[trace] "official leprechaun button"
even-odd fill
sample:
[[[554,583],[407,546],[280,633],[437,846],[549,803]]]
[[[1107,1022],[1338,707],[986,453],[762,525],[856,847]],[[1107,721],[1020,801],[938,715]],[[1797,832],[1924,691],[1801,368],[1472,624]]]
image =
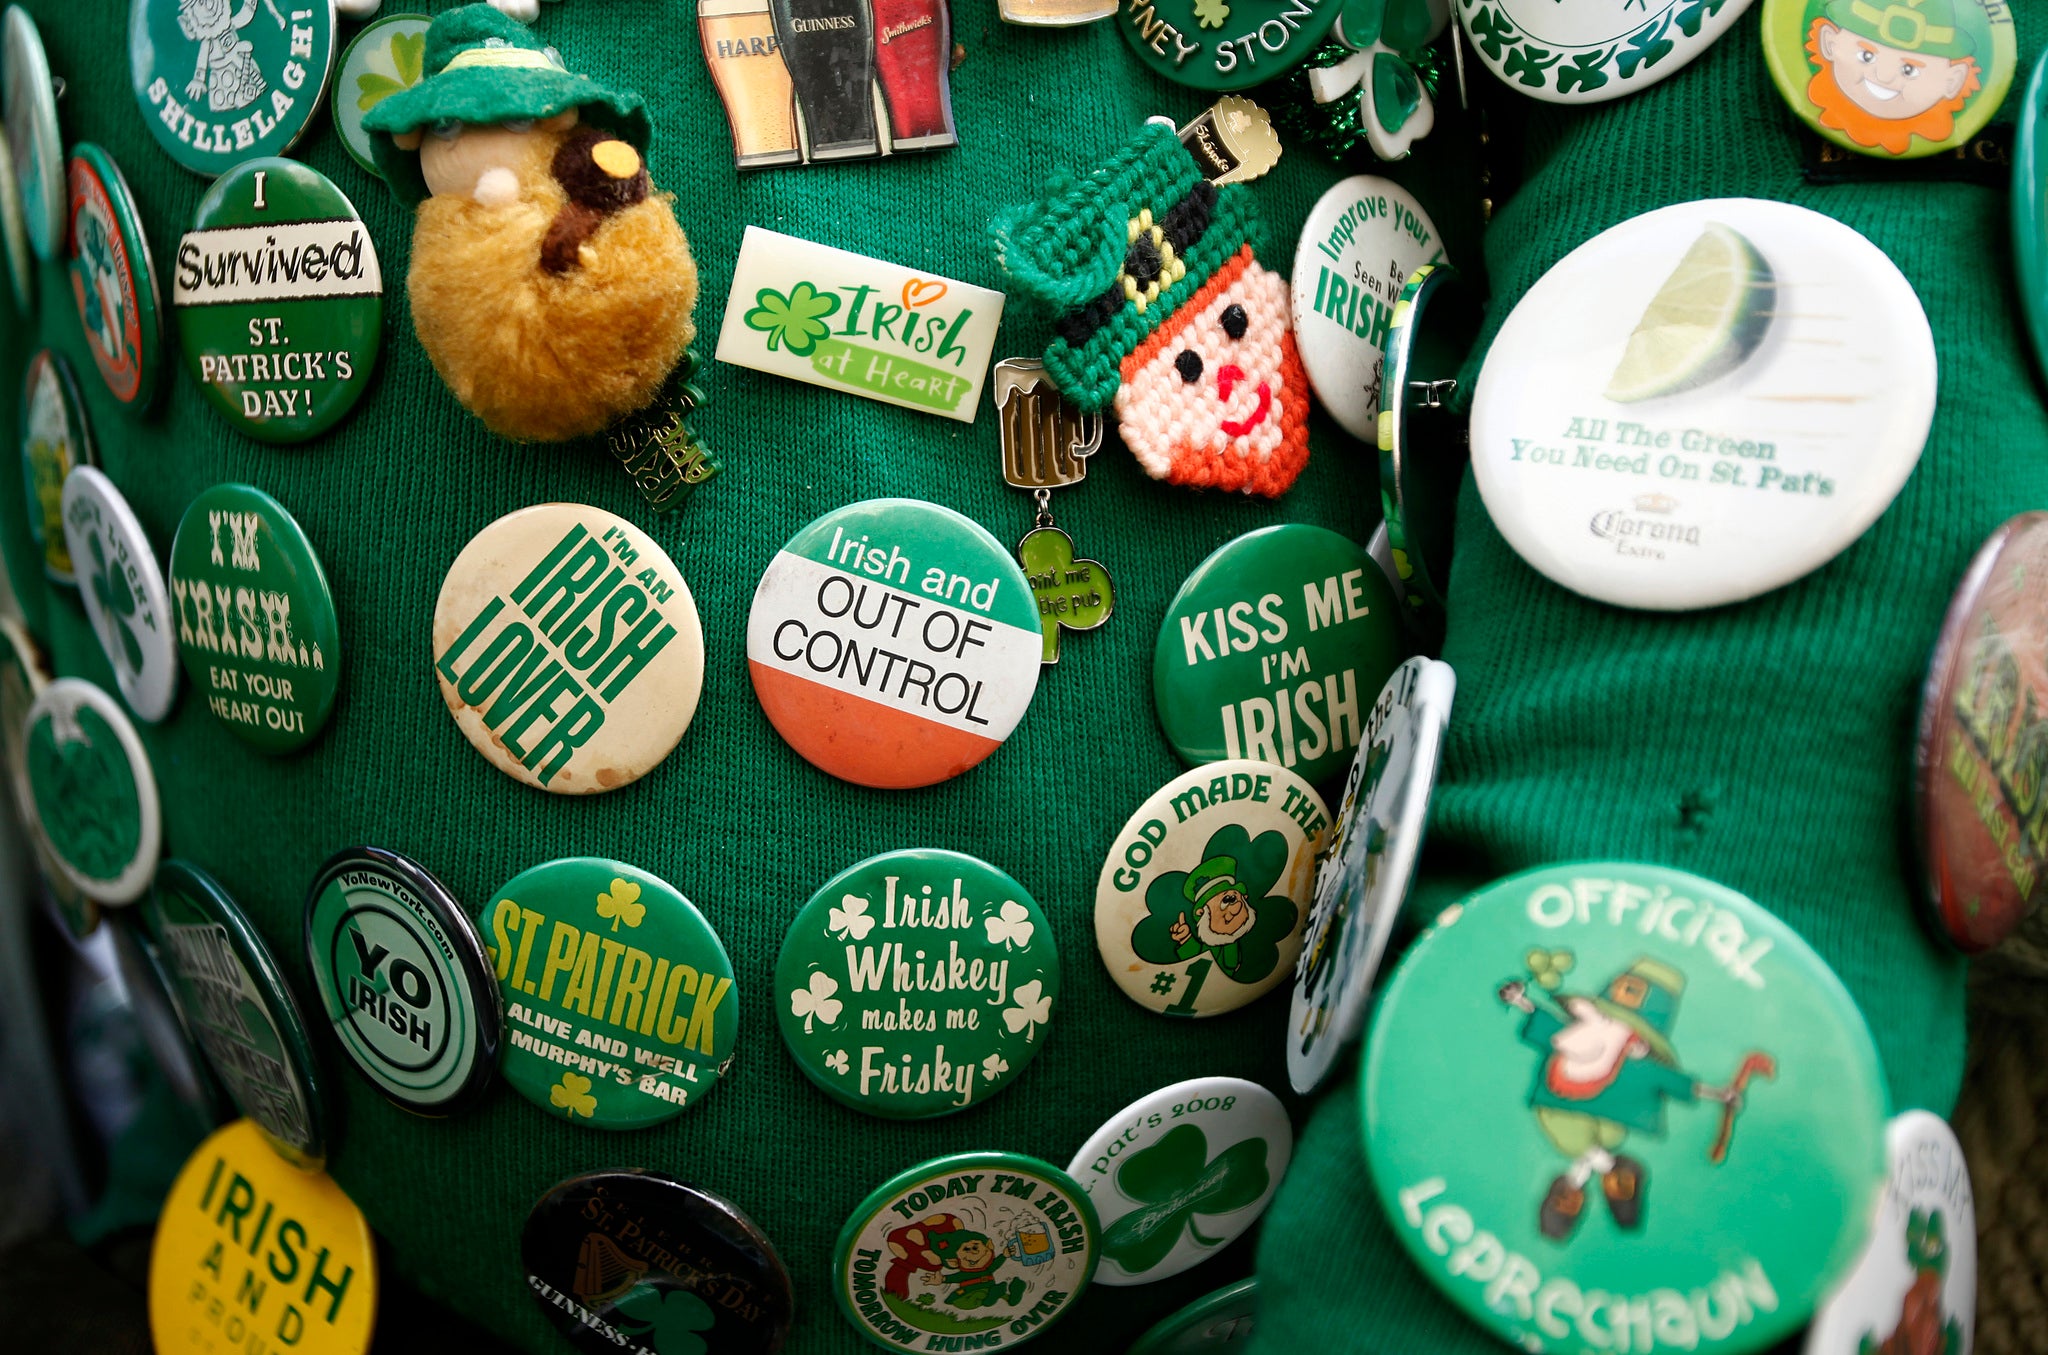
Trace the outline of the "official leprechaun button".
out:
[[[1246,1278],[1208,1294],[1165,1318],[1146,1331],[1130,1349],[1127,1355],[1211,1355],[1223,1349],[1240,1350],[1249,1345],[1254,1330],[1258,1308],[1258,1284],[1256,1278]]]
[[[776,965],[777,1008],[783,1037],[800,1068],[830,1096],[861,1111],[890,1118],[924,1118],[954,1113],[984,1102],[1018,1076],[1043,1046],[1060,992],[1061,973],[1051,929],[1033,897],[1010,875],[972,856],[941,850],[906,850],[873,857],[843,871],[821,887],[792,923]]]
[[[1204,1077],[1172,1084],[1138,1100],[1113,1116],[1078,1151],[1066,1170],[1088,1192],[1102,1225],[1102,1260],[1095,1279],[1105,1285],[1137,1285],[1165,1279],[1203,1262],[1244,1233],[1263,1214],[1290,1163],[1294,1136],[1284,1106],[1267,1088],[1240,1078]]]
[[[87,346],[110,392],[123,407],[140,411],[153,402],[160,374],[162,331],[159,291],[148,241],[127,183],[111,156],[94,144],[78,144],[68,165],[68,266],[72,295]]]
[[[212,713],[230,730],[265,753],[279,754],[301,747],[317,735],[331,713],[341,675],[338,619],[323,567],[299,524],[273,497],[247,484],[220,484],[202,492],[186,510],[172,545],[169,574],[179,647],[188,676]]]
[[[297,143],[324,97],[336,52],[335,0],[297,0],[285,9],[210,3],[195,8],[182,0],[131,0],[128,50],[133,91],[143,120],[161,148],[183,167],[211,179],[253,158],[281,156]]]
[[[244,1118],[219,1129],[202,1142],[182,1167],[165,1198],[152,1248],[148,1287],[150,1335],[160,1355],[223,1355],[225,1351],[288,1350],[305,1355],[360,1355],[368,1349],[375,1324],[379,1288],[374,1239],[362,1212],[326,1174],[296,1170],[278,1158],[257,1125]]]
[[[512,879],[486,904],[479,919],[507,1007],[500,1073],[520,1093],[556,1117],[600,1129],[634,1129],[673,1118],[710,1091],[733,1056],[740,1017],[731,964],[718,937],[695,906],[669,883],[628,864],[596,858],[564,858],[531,869]]]
[[[1188,577],[1168,607],[1155,648],[1152,685],[1162,728],[1178,755],[1194,765],[1238,758],[1279,764],[1313,783],[1333,777],[1346,768],[1359,741],[1367,702],[1401,659],[1404,642],[1398,606],[1379,569],[1360,545],[1326,528],[1292,524],[1257,529],[1217,549]]]
[[[1328,811],[1312,786],[1286,769],[1261,762],[1226,761],[1190,770],[1161,788],[1131,817],[1111,848],[1098,880],[1094,917],[1098,952],[1113,979],[1128,997],[1152,1011],[1174,1016],[1211,1016],[1236,1009],[1266,993],[1287,977],[1296,960],[1314,890],[1316,861],[1330,826]]]
[[[478,1094],[493,1076],[504,1009],[492,961],[475,926],[446,887],[424,867],[398,854],[374,846],[340,850],[321,867],[307,895],[303,940],[323,1010],[347,1056],[364,1075],[399,1106],[427,1115],[447,1114]]]
[[[754,688],[769,721],[801,756],[832,775],[856,784],[889,789],[920,787],[957,776],[987,758],[1015,729],[1037,688],[1043,643],[1037,606],[1025,575],[1006,549],[985,529],[950,509],[913,499],[876,499],[844,507],[812,521],[776,554],[757,588],[748,621],[747,652]]]
[[[832,1282],[842,1310],[855,1329],[879,1346],[942,1348],[950,1337],[963,1348],[1004,1349],[1039,1336],[1080,1298],[1096,1267],[1101,1240],[1100,1224],[1086,1193],[1069,1175],[1036,1158],[986,1150],[940,1157],[900,1173],[882,1184],[856,1208],[841,1232],[833,1259]]]
[[[1373,983],[1394,926],[1406,902],[1424,840],[1445,730],[1455,691],[1455,677],[1448,664],[1415,657],[1399,666],[1376,700],[1344,790],[1327,850],[1318,868],[1314,903],[1295,970],[1286,1049],[1289,1084],[1305,1095],[1323,1083],[1342,1050],[1361,1032]]]
[[[704,641],[694,600],[681,572],[659,544],[625,519],[588,505],[556,503],[525,508],[497,520],[471,539],[450,567],[435,607],[432,641],[440,690],[465,737],[498,768],[524,783],[560,794],[589,794],[612,790],[641,778],[671,752],[694,717],[704,674]]]
[[[709,1191],[650,1170],[595,1171],[560,1182],[535,1204],[523,1228],[520,1247],[527,1289],[573,1348],[599,1355],[625,1350],[688,1351],[703,1355],[776,1355],[786,1340],[794,1307],[791,1281],[769,1237],[735,1205]]]
[[[1580,246],[1547,272],[1518,303],[1487,352],[1472,405],[1471,454],[1477,487],[1496,526],[1525,562],[1568,589],[1617,606],[1679,611],[1741,601],[1803,577],[1849,547],[1886,509],[1918,461],[1933,417],[1937,367],[1932,335],[1914,287],[1876,245],[1829,216],[1790,204],[1752,199],[1717,199],[1678,204],[1625,221]]]
[[[366,389],[382,343],[382,279],[374,244],[349,199],[319,172],[289,159],[260,159],[238,164],[210,187],[179,245],[173,276],[173,301],[186,368],[207,399],[234,428],[255,439],[276,443],[304,441],[325,431],[346,415]]]
[[[1469,457],[1469,419],[1455,400],[1459,376],[1480,328],[1484,313],[1474,289],[1454,266],[1440,264],[1421,267],[1404,285],[1385,339],[1384,362],[1387,401],[1379,416],[1377,434],[1383,523],[1410,619],[1427,635],[1442,635],[1459,495]]]
[[[1695,875],[1643,864],[1588,862],[1539,868],[1500,880],[1445,911],[1409,951],[1376,1008],[1360,1083],[1369,1171],[1394,1231],[1428,1277],[1473,1318],[1512,1345],[1760,1352],[1796,1330],[1863,1246],[1883,1174],[1886,1095],[1872,1038],[1845,987],[1799,936],[1751,900]]]
[[[38,26],[21,4],[10,4],[4,18],[4,53],[0,53],[0,75],[4,75],[5,124],[28,237],[36,258],[45,262],[57,261],[64,246],[66,218],[65,167],[54,85]]]
[[[1468,41],[1486,66],[1518,93],[1557,103],[1591,103],[1625,97],[1673,74],[1703,53],[1748,7],[1749,0],[1731,0],[1717,9],[1702,7],[1681,13],[1675,0],[1662,0],[1652,9],[1612,5],[1603,0],[1494,0],[1456,7]]]
[[[109,478],[94,466],[78,466],[66,478],[61,498],[67,551],[74,565],[85,610],[123,696],[138,717],[155,723],[168,714],[177,689],[178,665],[168,586],[140,520]]]
[[[297,1002],[264,940],[227,892],[209,873],[175,859],[161,864],[143,912],[169,973],[172,995],[181,1014],[237,1108],[261,1127],[277,1150],[302,1167],[318,1168],[324,1160],[327,1146],[325,1102],[305,1023]]]
[[[30,805],[37,834],[61,873],[79,890],[106,904],[129,904],[143,893],[156,866],[161,840],[160,804],[155,779],[144,747],[117,701],[97,686],[78,678],[60,678],[46,686],[28,710],[24,739]]]
[[[1279,77],[1313,53],[1336,20],[1341,6],[1330,4],[1318,9],[1276,0],[1148,0],[1141,7],[1120,9],[1115,22],[1138,60],[1156,74],[1185,85],[1212,91],[1240,90]]]
[[[39,350],[29,361],[24,379],[21,419],[21,452],[26,495],[26,512],[31,538],[41,550],[45,573],[50,580],[69,585],[76,582],[63,524],[62,498],[65,481],[73,468],[96,461],[82,400],[68,362],[52,349]]]

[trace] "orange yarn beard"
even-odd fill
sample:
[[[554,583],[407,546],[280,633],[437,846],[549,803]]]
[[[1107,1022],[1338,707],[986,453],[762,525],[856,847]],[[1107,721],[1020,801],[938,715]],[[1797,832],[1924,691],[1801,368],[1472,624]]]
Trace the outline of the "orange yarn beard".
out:
[[[1859,145],[1882,149],[1895,156],[1907,153],[1914,133],[1936,144],[1953,136],[1955,114],[1964,107],[1970,96],[1980,88],[1980,69],[1973,58],[1969,59],[1971,68],[1961,93],[1912,119],[1894,120],[1879,118],[1853,102],[1835,79],[1832,66],[1821,57],[1818,35],[1821,27],[1829,22],[1824,18],[1816,18],[1810,28],[1805,51],[1818,69],[1807,87],[1807,97],[1821,112],[1822,125],[1842,132]]]
[[[1119,365],[1122,383],[1114,399],[1122,439],[1150,476],[1175,484],[1277,497],[1291,487],[1308,460],[1306,379],[1289,321],[1289,302],[1285,282],[1259,265],[1247,244]],[[1219,325],[1220,313],[1233,303],[1243,306],[1250,322],[1241,340],[1230,340]],[[1199,353],[1204,363],[1198,380],[1185,381],[1174,363],[1184,350]],[[1225,364],[1241,368],[1227,400],[1220,394],[1219,371]]]
[[[566,197],[548,168],[564,134],[534,137],[529,160],[516,168],[523,195],[517,203],[489,208],[462,196],[429,197],[418,207],[408,281],[415,330],[433,365],[459,401],[496,433],[513,440],[552,442],[592,434],[651,403],[695,336],[692,312],[699,288],[696,267],[664,193],[610,216],[581,250],[581,266],[557,276],[539,266],[541,242]]]

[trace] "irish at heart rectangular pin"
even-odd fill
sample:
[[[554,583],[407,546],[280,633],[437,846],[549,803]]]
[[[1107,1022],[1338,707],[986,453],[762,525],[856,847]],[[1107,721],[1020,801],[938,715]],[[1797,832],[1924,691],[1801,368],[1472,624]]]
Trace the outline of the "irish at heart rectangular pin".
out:
[[[967,422],[975,417],[1005,299],[1002,293],[749,225],[743,239],[716,347],[717,360]]]

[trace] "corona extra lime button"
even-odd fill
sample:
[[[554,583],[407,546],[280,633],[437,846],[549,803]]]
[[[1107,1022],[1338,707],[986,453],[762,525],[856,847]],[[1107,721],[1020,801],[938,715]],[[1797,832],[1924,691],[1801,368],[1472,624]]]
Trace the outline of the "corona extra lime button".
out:
[[[342,673],[338,619],[323,567],[299,524],[273,497],[247,484],[218,484],[202,492],[187,509],[172,545],[169,574],[179,647],[188,676],[210,711],[232,732],[265,753],[278,754],[298,749],[317,735],[331,713]]]
[[[1101,1227],[1086,1192],[1066,1173],[1034,1157],[984,1150],[937,1158],[893,1176],[859,1204],[839,1234],[830,1282],[848,1321],[873,1343],[894,1350],[919,1341],[941,1348],[949,1337],[983,1350],[1015,1347],[1043,1333],[1076,1303],[1097,1267]]]
[[[1326,527],[1291,524],[1257,529],[1216,549],[1185,581],[1167,609],[1155,647],[1152,688],[1162,729],[1177,754],[1193,765],[1240,759],[1278,764],[1317,784],[1343,773],[1358,745],[1368,702],[1402,658],[1405,642],[1398,603],[1365,548]]]
[[[373,846],[339,851],[320,868],[307,897],[303,938],[323,1011],[353,1065],[397,1105],[425,1115],[446,1115],[475,1097],[493,1076],[504,1013],[492,962],[474,924],[438,878],[406,857]]]
[[[694,1355],[776,1355],[787,1338],[793,1311],[792,1283],[776,1250],[764,1232],[736,1206],[709,1191],[652,1171],[629,1169],[591,1172],[562,1181],[535,1203],[522,1230],[521,1253],[527,1288],[572,1348],[595,1355],[641,1350],[690,1352]]]
[[[335,126],[345,149],[362,168],[376,178],[383,177],[375,163],[370,135],[362,128],[363,115],[384,99],[410,88],[422,78],[426,32],[431,22],[429,15],[399,14],[382,17],[364,26],[350,42],[341,56],[332,108]]]
[[[876,856],[844,870],[823,885],[791,923],[775,968],[776,1006],[785,1043],[804,1073],[830,1096],[856,1109],[887,1118],[925,1118],[950,1114],[981,1104],[1016,1078],[1042,1049],[1061,989],[1061,970],[1052,930],[1033,897],[1010,875],[974,857],[943,850],[904,850]],[[904,1007],[907,991],[919,1011]]]
[[[145,747],[117,701],[97,686],[78,678],[59,678],[46,686],[29,709],[24,737],[28,788],[35,832],[59,871],[77,890],[105,904],[134,902],[148,886],[161,846],[160,801]]]
[[[1375,435],[1380,454],[1380,496],[1390,549],[1411,623],[1425,637],[1442,637],[1458,498],[1469,457],[1469,422],[1456,400],[1459,372],[1471,350],[1484,315],[1479,300],[1456,267],[1440,264],[1419,269],[1404,285],[1385,339],[1384,366],[1387,395]]]
[[[69,283],[87,346],[109,391],[123,407],[140,413],[152,403],[159,388],[162,341],[162,325],[159,289],[147,237],[126,180],[109,154],[96,145],[82,143],[75,148],[68,170]]]
[[[86,612],[124,698],[139,719],[160,722],[169,712],[176,694],[179,668],[168,587],[152,546],[138,518],[110,479],[94,466],[78,466],[66,477],[62,498],[64,529]]]
[[[179,1012],[238,1110],[261,1127],[277,1151],[304,1168],[316,1169],[323,1164],[327,1147],[326,1109],[316,1063],[300,1008],[265,942],[238,905],[212,876],[190,864],[173,860],[162,864],[142,911],[170,979],[171,994]]]
[[[147,1305],[154,1348],[163,1355],[220,1355],[229,1350],[291,1350],[297,1355],[364,1355],[375,1325],[379,1287],[374,1239],[361,1211],[325,1173],[297,1171],[271,1151],[259,1126],[244,1118],[222,1128],[202,1142],[174,1180],[161,1211],[150,1262]]]
[[[5,124],[27,235],[35,257],[45,263],[59,260],[64,246],[66,219],[65,166],[53,80],[38,27],[21,4],[11,4],[4,17],[4,53],[0,53],[0,83],[4,83]]]
[[[1912,158],[1959,150],[1982,130],[2003,103],[2019,65],[2012,6],[1980,0],[1763,0],[1762,29],[1765,60],[1779,91],[1797,117],[1825,139],[1853,151],[1883,158]]]
[[[1156,1323],[1131,1348],[1127,1355],[1213,1355],[1221,1350],[1240,1351],[1249,1345],[1258,1312],[1258,1287],[1256,1278],[1246,1278],[1202,1297]]]
[[[62,507],[64,483],[73,468],[97,462],[84,408],[69,362],[52,349],[39,350],[30,360],[25,373],[21,412],[21,452],[26,495],[26,515],[31,537],[41,551],[45,574],[51,581],[74,586],[76,578],[63,523]]]
[[[183,167],[210,179],[251,158],[281,156],[300,140],[325,95],[337,49],[335,0],[295,0],[290,6],[214,4],[193,6],[181,0],[131,0],[128,47],[132,87],[142,118],[161,148]]]
[[[1502,879],[1444,911],[1408,952],[1375,1009],[1360,1084],[1368,1169],[1392,1227],[1425,1275],[1476,1321],[1512,1345],[1532,1349],[1631,1344],[1732,1355],[1765,1350],[1797,1331],[1863,1247],[1885,1171],[1886,1094],[1875,1047],[1844,985],[1799,936],[1755,902],[1695,875],[1639,863],[1585,862],[1544,867]]]
[[[478,918],[507,1007],[500,1072],[508,1083],[545,1111],[575,1124],[604,1129],[635,1129],[672,1119],[711,1091],[735,1051],[741,1008],[726,950],[702,914],[673,886],[638,867],[599,858],[565,858],[532,868],[511,880],[485,906]]]
[[[1605,0],[1468,0],[1456,7],[1469,44],[1486,66],[1518,93],[1556,103],[1594,103],[1630,95],[1677,72],[1705,51],[1748,8],[1749,0],[1728,0],[1717,9],[1686,6],[1686,0],[1648,0],[1647,4],[1616,6]]]

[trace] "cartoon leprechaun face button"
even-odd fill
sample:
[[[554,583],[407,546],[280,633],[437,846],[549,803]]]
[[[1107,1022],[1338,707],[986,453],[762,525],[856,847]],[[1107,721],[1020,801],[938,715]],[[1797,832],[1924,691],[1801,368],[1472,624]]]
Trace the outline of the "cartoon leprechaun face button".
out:
[[[1470,1316],[1507,1341],[1532,1349],[1762,1351],[1799,1327],[1862,1247],[1883,1175],[1886,1096],[1872,1038],[1845,987],[1796,933],[1751,900],[1697,876],[1655,866],[1592,861],[1541,868],[1503,879],[1446,910],[1410,950],[1376,1009],[1361,1084],[1366,1154],[1374,1183],[1396,1233],[1427,1276]]]

